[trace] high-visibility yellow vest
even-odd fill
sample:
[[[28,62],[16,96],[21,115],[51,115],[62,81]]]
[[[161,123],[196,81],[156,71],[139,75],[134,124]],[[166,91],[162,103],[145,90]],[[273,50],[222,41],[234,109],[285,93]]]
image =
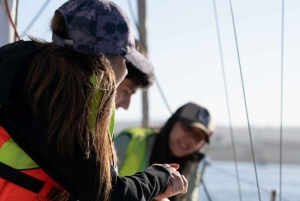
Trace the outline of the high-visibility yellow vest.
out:
[[[4,172],[9,180],[7,180],[4,178],[0,177],[0,201],[17,201],[15,200],[29,201],[38,200],[43,201],[47,201],[51,200],[47,197],[53,192],[59,190],[63,191],[63,189],[40,168],[14,141],[9,135],[4,128],[0,126],[0,161],[2,174]]]
[[[148,128],[131,128],[124,131],[116,137],[116,141],[120,136],[125,135],[129,135],[130,137],[130,141],[127,148],[126,153],[125,159],[126,160],[122,161],[122,166],[119,170],[119,175],[122,176],[132,175],[139,171],[143,171],[146,167],[147,155],[147,140],[149,136],[153,134],[153,130]]]

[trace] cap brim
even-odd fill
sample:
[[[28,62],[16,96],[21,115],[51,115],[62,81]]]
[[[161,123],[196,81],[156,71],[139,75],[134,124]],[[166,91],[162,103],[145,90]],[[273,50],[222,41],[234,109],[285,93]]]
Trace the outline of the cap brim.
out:
[[[148,59],[147,59],[140,53],[136,50],[134,49],[130,54],[126,54],[124,57],[127,61],[131,63],[133,66],[142,72],[146,74],[153,74],[154,68],[153,66]]]
[[[195,128],[197,128],[203,131],[204,131],[205,135],[206,133],[205,138],[205,140],[208,144],[209,142],[209,133],[206,127],[202,124],[198,122],[194,122],[184,118],[179,118],[180,122],[185,125],[188,126]]]

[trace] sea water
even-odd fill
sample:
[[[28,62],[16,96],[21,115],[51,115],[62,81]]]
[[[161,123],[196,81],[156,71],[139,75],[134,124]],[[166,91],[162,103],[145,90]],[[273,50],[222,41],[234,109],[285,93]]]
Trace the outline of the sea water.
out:
[[[258,183],[260,191],[260,200],[259,198],[255,172],[253,163],[249,162],[238,162],[238,171],[240,183],[240,192],[242,197],[242,201],[270,201],[272,190],[276,190],[277,197],[275,201],[279,201],[280,168],[279,164],[256,164]],[[211,199],[211,201],[240,201],[238,185],[236,174],[235,163],[234,161],[214,161],[211,165],[207,166],[204,173],[203,178],[204,183]],[[300,201],[300,165],[286,164],[282,164],[282,201]],[[199,192],[201,201],[210,201],[202,186],[201,187]]]

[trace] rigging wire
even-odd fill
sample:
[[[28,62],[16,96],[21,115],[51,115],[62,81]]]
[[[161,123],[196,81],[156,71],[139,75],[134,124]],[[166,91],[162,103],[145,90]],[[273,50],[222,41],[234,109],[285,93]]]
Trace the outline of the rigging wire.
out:
[[[240,72],[242,86],[244,99],[246,114],[247,118],[248,128],[250,140],[251,149],[253,161],[255,173],[257,187],[259,200],[261,201],[261,197],[259,188],[259,184],[258,179],[256,165],[254,153],[254,149],[253,146],[251,130],[250,125],[248,111],[247,106],[247,102],[246,97],[244,84],[242,71],[240,58],[238,44],[236,31],[234,18],[232,6],[231,0],[229,0],[230,4],[231,13],[233,25],[234,32],[235,42],[237,53],[238,60]]]
[[[212,200],[207,188],[206,187],[205,183],[203,179],[203,176],[207,166],[211,164],[210,162],[210,158],[209,157],[204,155],[204,158],[202,159],[203,161],[203,165],[200,171],[201,178],[200,179],[200,183],[202,183],[203,189],[208,200],[211,201],[212,201]],[[200,189],[199,187],[199,191],[200,193]],[[200,163],[199,164],[200,166]]]
[[[211,197],[207,189],[206,185],[202,179],[201,178],[202,185],[207,198],[209,201],[212,201]]]
[[[223,79],[225,92],[226,101],[229,123],[231,138],[233,154],[235,163],[236,177],[238,185],[239,199],[242,201],[242,197],[240,184],[239,177],[238,166],[236,153],[232,125],[230,109],[228,94],[227,84],[226,80],[225,69],[224,64],[222,47],[221,42],[220,32],[219,27],[218,16],[217,11],[216,4],[215,0],[213,0],[213,3],[215,18],[217,33],[219,50],[221,66],[222,68]]]
[[[140,30],[139,25],[134,14],[131,2],[130,0],[127,0],[130,12],[133,20],[139,33],[140,39],[143,45],[144,44],[145,44],[142,37]],[[172,110],[167,100],[161,87],[157,78],[157,76],[155,76],[154,81],[157,85],[159,91],[167,108],[171,115],[172,114],[173,114]]]
[[[235,173],[234,173],[223,168],[217,165],[213,164],[212,163],[211,169],[212,169],[221,173],[230,177],[235,178],[236,178],[236,177]],[[240,180],[242,182],[245,184],[249,184],[248,185],[253,187],[256,188],[256,183],[253,182],[241,177]],[[270,190],[269,190],[265,188],[260,187],[260,190],[268,194],[270,194]],[[282,198],[282,200],[286,201],[290,201],[288,199],[284,198]],[[276,195],[276,197],[279,197],[279,195]]]
[[[280,102],[281,100],[280,111],[280,175],[279,182],[280,180],[279,189],[279,201],[281,201],[282,189],[282,136],[282,124],[283,106],[283,73],[284,55],[284,0],[282,0],[282,22],[281,45],[281,97]]]
[[[156,83],[160,93],[167,108],[171,115],[172,114],[173,114],[172,110],[167,100],[161,87],[158,81],[157,76],[155,76],[154,81]]]
[[[16,0],[16,4],[15,15],[15,24],[17,28],[18,18],[18,14],[19,0]],[[17,39],[16,35],[15,33],[14,40],[15,42]]]
[[[25,29],[22,34],[22,36],[23,38],[26,34],[28,30],[29,30],[39,17],[48,5],[50,2],[50,0],[46,0],[46,1],[38,12],[34,17],[33,19],[28,25]]]
[[[220,173],[221,172],[226,172],[234,175],[235,178],[237,178],[239,191],[239,196],[240,200],[242,200],[240,184],[240,181],[242,181],[249,184],[250,182],[245,180],[239,179],[238,169],[236,155],[235,147],[234,143],[234,139],[231,120],[230,110],[226,80],[224,65],[223,58],[222,49],[220,39],[217,11],[216,9],[215,0],[213,0],[214,5],[215,17],[217,28],[219,47],[221,63],[222,67],[223,77],[225,89],[229,119],[230,125],[230,130],[232,139],[232,143],[234,155],[236,171],[236,174],[230,172],[219,168]],[[269,191],[265,189],[259,187],[257,173],[255,158],[253,148],[252,138],[248,113],[247,106],[245,91],[244,87],[242,71],[237,40],[235,25],[233,12],[231,0],[229,0],[230,2],[231,13],[233,24],[235,39],[237,52],[240,71],[243,91],[246,112],[247,118],[249,135],[254,166],[256,178],[256,186],[258,190],[259,201],[260,199],[261,201],[260,190],[267,192],[265,193],[269,193]],[[143,43],[143,39],[141,38],[140,29],[133,12],[132,5],[130,0],[127,0],[129,6],[130,12],[135,24],[140,36],[140,39]],[[158,87],[160,93],[170,113],[172,113],[172,111],[164,94],[156,77],[155,81]],[[209,199],[211,200],[210,196],[209,195],[206,191],[207,191],[205,184],[203,183],[204,190]],[[280,201],[281,201],[281,188],[280,190]],[[285,200],[287,201],[287,199],[283,199]],[[225,173],[227,176],[228,174]]]
[[[13,27],[15,34],[19,41],[20,39],[21,41],[21,38],[17,30],[17,28],[14,22],[13,21],[12,17],[8,3],[8,0],[5,0],[5,5],[7,14],[11,24]]]

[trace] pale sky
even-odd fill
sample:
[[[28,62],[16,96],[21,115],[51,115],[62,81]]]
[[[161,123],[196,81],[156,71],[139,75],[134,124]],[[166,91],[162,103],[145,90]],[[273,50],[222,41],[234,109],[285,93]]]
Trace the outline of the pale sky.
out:
[[[157,78],[173,111],[188,101],[196,101],[208,107],[218,125],[228,125],[228,119],[223,80],[212,0],[148,0],[147,5],[148,47],[149,60],[154,64]],[[281,0],[234,0],[232,1],[245,88],[250,122],[251,126],[279,126],[280,118],[281,38]],[[300,11],[300,1],[294,0],[287,0],[285,3],[284,74],[283,119],[283,126],[299,126],[300,122],[300,67]],[[230,108],[233,126],[247,126],[245,109],[231,17],[229,0],[216,0],[226,75]],[[57,0],[52,0],[43,13],[28,32],[32,35],[50,41],[51,37],[49,25],[55,9],[59,7],[65,1]],[[21,35],[46,0],[19,0],[18,28]],[[156,85],[149,89],[150,115],[151,121],[166,120],[170,115],[160,95]],[[132,99],[132,104],[127,112],[121,109],[117,110],[117,121],[141,120],[141,94],[137,93]],[[129,11],[127,0],[114,0],[114,2],[123,8],[127,13],[133,24],[133,17]],[[133,6],[135,18],[137,18],[136,0],[130,0]],[[136,29],[134,34],[138,37]]]

